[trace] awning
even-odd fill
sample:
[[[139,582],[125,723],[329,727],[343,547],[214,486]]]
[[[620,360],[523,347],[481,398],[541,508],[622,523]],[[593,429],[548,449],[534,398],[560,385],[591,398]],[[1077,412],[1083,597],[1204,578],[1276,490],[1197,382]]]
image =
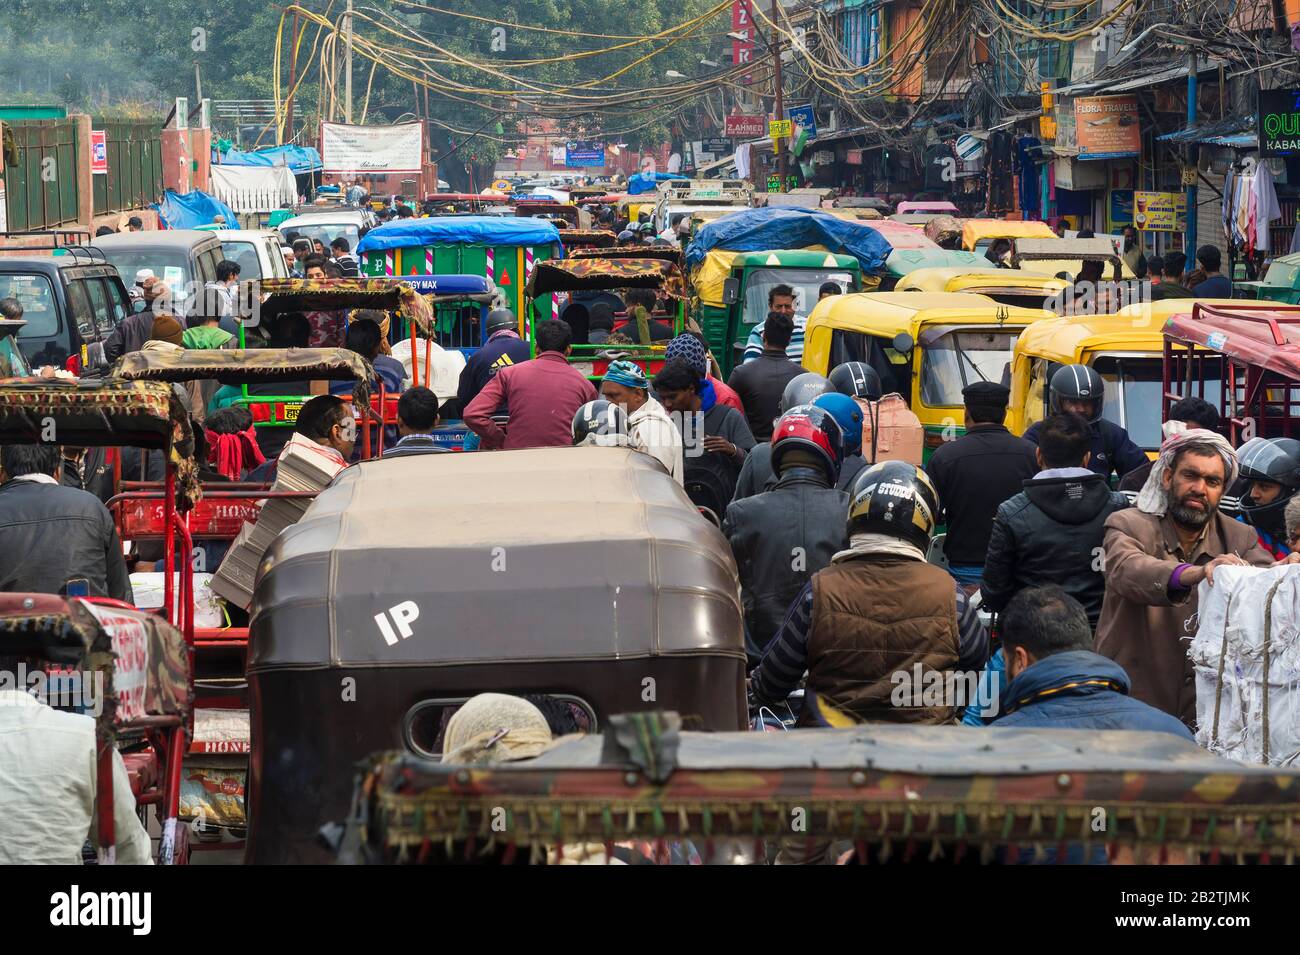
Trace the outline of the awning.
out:
[[[1168,66],[1150,71],[1138,77],[1103,86],[1097,92],[1106,94],[1123,92],[1152,86],[1169,81],[1186,78],[1190,71],[1187,64],[1175,66]],[[1203,60],[1197,62],[1197,74],[1218,69],[1223,62],[1219,60]]]
[[[1258,144],[1253,117],[1238,117],[1207,123],[1199,124],[1155,137],[1159,141],[1176,144],[1193,143],[1227,146],[1238,148],[1256,148]]]
[[[734,152],[722,158],[698,165],[695,168],[696,174],[710,171],[735,162],[735,156]]]
[[[1001,129],[1027,119],[1038,117],[1042,115],[1041,109],[1035,109],[1026,111],[1003,117],[1002,121],[988,128],[990,132],[996,130]]]

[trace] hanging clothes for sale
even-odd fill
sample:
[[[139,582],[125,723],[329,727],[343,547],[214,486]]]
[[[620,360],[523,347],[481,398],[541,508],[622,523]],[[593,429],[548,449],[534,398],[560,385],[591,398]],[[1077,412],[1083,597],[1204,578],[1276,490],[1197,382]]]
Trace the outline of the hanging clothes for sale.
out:
[[[995,131],[988,136],[988,211],[993,214],[1012,210],[1014,206],[1013,177],[1012,137],[1007,132]]]
[[[1254,250],[1260,253],[1268,253],[1270,249],[1270,238],[1269,231],[1271,222],[1282,216],[1275,188],[1272,170],[1266,162],[1257,163],[1253,190],[1254,198]]]
[[[1016,146],[1019,169],[1019,206],[1025,218],[1039,218],[1041,210],[1041,195],[1040,168],[1036,158],[1040,140],[1035,137],[1022,137],[1017,140]]]
[[[743,143],[736,148],[734,156],[737,177],[741,179],[748,179],[750,174],[751,144],[747,143]]]
[[[1233,234],[1232,228],[1234,191],[1236,174],[1233,168],[1229,166],[1224,177],[1221,206],[1221,219],[1222,233],[1225,239],[1231,243]]]

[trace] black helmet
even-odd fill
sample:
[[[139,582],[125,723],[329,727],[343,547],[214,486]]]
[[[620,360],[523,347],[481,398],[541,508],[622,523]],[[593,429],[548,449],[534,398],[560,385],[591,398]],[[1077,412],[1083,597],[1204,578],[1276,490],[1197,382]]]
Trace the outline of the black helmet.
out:
[[[503,329],[518,330],[518,321],[513,311],[508,308],[496,308],[489,312],[486,321],[486,331],[489,336],[494,333]]]
[[[837,392],[852,397],[875,401],[882,397],[883,389],[882,381],[878,373],[866,363],[858,361],[850,361],[838,365],[830,372],[829,382]]]
[[[1064,365],[1054,373],[1050,381],[1050,408],[1053,413],[1062,413],[1061,401],[1065,399],[1093,402],[1094,412],[1086,417],[1091,424],[1099,420],[1102,414],[1105,392],[1105,382],[1099,374],[1089,366],[1082,364]]]
[[[835,485],[838,480],[839,470],[844,454],[843,432],[834,417],[825,409],[812,405],[802,405],[786,411],[776,422],[771,440],[771,463],[774,471],[780,475],[782,462],[790,452],[798,451],[811,456],[823,470],[829,484]]]
[[[1289,438],[1257,438],[1249,440],[1237,450],[1241,478],[1247,481],[1265,481],[1281,485],[1284,492],[1269,504],[1255,505],[1248,493],[1241,496],[1239,505],[1252,525],[1262,528],[1279,528],[1283,525],[1282,515],[1290,499],[1300,488],[1300,440]]]
[[[620,406],[603,399],[599,399],[582,405],[575,414],[571,427],[574,446],[626,447],[628,443],[628,422],[625,410]]]
[[[851,495],[848,516],[848,534],[879,533],[903,539],[926,551],[938,522],[938,494],[925,472],[904,461],[887,461],[869,467],[856,479]]]
[[[796,407],[809,404],[819,395],[829,393],[835,390],[828,378],[813,372],[806,372],[793,377],[786,385],[780,400],[780,411],[784,413]]]

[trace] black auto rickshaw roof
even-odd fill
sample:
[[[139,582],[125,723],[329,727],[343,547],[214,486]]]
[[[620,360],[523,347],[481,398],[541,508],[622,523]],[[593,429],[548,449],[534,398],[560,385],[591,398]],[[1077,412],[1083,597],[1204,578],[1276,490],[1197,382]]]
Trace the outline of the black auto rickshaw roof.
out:
[[[155,382],[82,379],[78,380],[31,378],[0,383],[0,444],[50,443],[47,435],[53,433],[58,444],[84,447],[119,446],[150,448],[168,448],[172,443],[174,424],[181,423],[183,432],[188,433],[188,417],[169,385]]]
[[[725,537],[700,516],[677,482],[651,457],[627,449],[583,447],[468,454],[431,454],[370,461],[346,469],[317,497],[302,520],[282,533],[266,556],[252,605],[249,672],[338,667],[396,667],[610,660],[703,655],[743,657],[737,571]],[[375,615],[410,616],[411,635],[390,644]]]
[[[113,376],[128,381],[185,382],[195,380],[215,380],[223,384],[247,384],[263,382],[317,380],[350,380],[368,383],[374,375],[370,363],[352,350],[341,348],[260,348],[256,349],[191,349],[172,351],[154,350],[130,352],[124,355],[113,369]]]

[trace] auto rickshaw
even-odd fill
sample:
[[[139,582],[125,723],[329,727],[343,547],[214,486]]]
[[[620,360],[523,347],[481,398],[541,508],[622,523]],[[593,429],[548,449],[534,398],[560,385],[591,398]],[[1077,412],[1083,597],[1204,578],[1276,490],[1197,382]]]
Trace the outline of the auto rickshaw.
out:
[[[666,300],[670,313],[651,316],[671,324],[675,336],[684,330],[686,317],[685,279],[678,264],[680,253],[676,248],[664,249],[661,256],[645,254],[630,258],[632,252],[650,253],[657,250],[648,247],[644,249],[610,250],[619,253],[613,257],[600,256],[595,249],[590,256],[537,263],[529,280],[527,294],[534,304],[530,316],[525,318],[524,338],[535,348],[534,330],[536,323],[556,316],[541,310],[548,304],[558,310],[556,293],[612,291],[621,289],[642,288],[654,290],[661,301]],[[585,340],[586,331],[578,327],[568,361],[593,381],[602,378],[611,360],[622,357],[638,362],[650,376],[662,368],[665,343],[651,345],[591,344]],[[637,327],[626,313],[616,313],[615,329],[635,339]]]
[[[1241,302],[1211,305],[1199,300],[1184,300],[1191,310],[1170,316],[1164,325],[1163,400],[1162,414],[1166,416],[1170,405],[1184,395],[1193,394],[1219,406],[1229,438],[1236,447],[1251,437],[1300,437],[1300,306]]]
[[[1276,257],[1272,260],[1264,277],[1256,283],[1234,282],[1234,288],[1244,286],[1253,286],[1257,299],[1288,304],[1300,304],[1300,252]]]
[[[902,215],[907,214],[929,216],[945,215],[960,216],[960,211],[956,205],[949,201],[900,201],[894,213]]]
[[[603,249],[617,246],[617,236],[611,231],[600,229],[567,229],[562,231],[562,236],[567,254],[579,249]]]
[[[1065,239],[1053,237],[1049,239],[1029,238],[1016,239],[1013,243],[1011,266],[1053,275],[1064,273],[1075,279],[1085,261],[1098,261],[1110,267],[1108,275],[1103,270],[1103,279],[1114,282],[1133,280],[1137,277],[1115,250],[1109,239],[1102,238],[1080,239]]]
[[[966,267],[926,268],[918,269],[900,278],[894,287],[894,291],[946,292],[962,292],[985,295],[1002,304],[1034,308],[1051,308],[1052,304],[1071,283],[1046,274],[1039,274],[1017,269],[1001,269],[987,266],[978,268]]]
[[[1131,305],[1112,315],[1056,317],[1032,324],[1021,335],[1015,347],[1007,428],[1018,435],[1049,413],[1048,384],[1056,370],[1066,364],[1085,364],[1094,368],[1106,383],[1103,416],[1125,428],[1134,442],[1153,459],[1163,439],[1161,410],[1163,337],[1161,331],[1168,316],[1189,310],[1193,301],[1188,299],[1172,299]],[[1207,382],[1205,399],[1218,406],[1218,370],[1215,366],[1212,382]]]
[[[1045,222],[996,219],[982,219],[972,218],[963,220],[962,244],[964,249],[984,253],[994,240],[1004,238],[1014,240],[1025,238],[1057,239],[1056,233]]]
[[[939,249],[938,245],[926,237],[922,227],[898,222],[890,219],[860,221],[861,226],[873,229],[884,237],[894,250],[930,250]]]
[[[840,863],[932,865],[1058,863],[1233,864],[1291,862],[1300,846],[1300,771],[1230,762],[1168,733],[1002,728],[980,729],[976,747],[969,727],[884,724],[790,732],[702,733],[679,730],[674,713],[625,721],[620,738],[566,735],[534,759],[462,767],[398,752],[373,755],[357,780],[355,807],[340,840],[339,860],[377,864],[558,864],[596,849],[606,858],[666,864],[698,854],[703,864],[763,864],[774,855],[825,845]]]
[[[540,448],[485,454],[409,456],[359,464],[338,475],[297,524],[282,533],[265,558],[253,602],[248,677],[252,697],[249,862],[309,862],[327,858],[314,837],[322,823],[343,818],[349,807],[355,763],[374,751],[394,749],[434,757],[440,752],[442,731],[450,711],[477,693],[546,694],[576,706],[594,733],[615,713],[671,707],[692,727],[707,731],[741,730],[747,722],[742,612],[736,566],[726,541],[656,461],[629,448]],[[419,501],[419,521],[412,520],[411,501]]]
[[[593,227],[591,214],[575,205],[558,202],[548,197],[543,199],[534,199],[520,196],[515,203],[516,215],[523,218],[536,217],[552,221],[561,220],[567,223],[569,228],[577,230],[589,230]]]
[[[962,388],[981,379],[1010,385],[1013,352],[1018,335],[1032,323],[1053,316],[1047,310],[1001,305],[986,296],[960,293],[893,292],[831,296],[819,303],[807,320],[803,368],[824,375],[844,361],[863,361],[880,373],[885,392],[902,394],[925,428],[925,460],[934,449],[964,432]]]
[[[991,264],[983,254],[961,250],[949,250],[935,247],[920,249],[894,249],[886,259],[886,271],[882,277],[879,291],[893,291],[899,279],[917,270],[927,268],[953,268],[976,269],[986,268]]]

